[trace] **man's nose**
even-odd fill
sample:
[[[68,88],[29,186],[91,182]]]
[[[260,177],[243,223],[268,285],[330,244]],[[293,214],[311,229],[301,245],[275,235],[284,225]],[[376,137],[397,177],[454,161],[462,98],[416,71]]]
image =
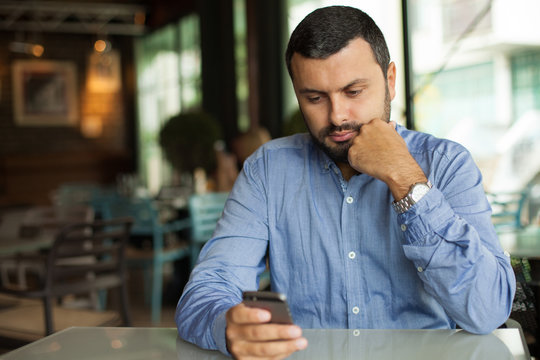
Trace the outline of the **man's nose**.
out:
[[[329,112],[330,110],[329,118],[331,123],[336,126],[340,126],[344,123],[348,121],[348,114],[346,102],[342,99],[336,96],[336,97],[330,99],[330,107]]]

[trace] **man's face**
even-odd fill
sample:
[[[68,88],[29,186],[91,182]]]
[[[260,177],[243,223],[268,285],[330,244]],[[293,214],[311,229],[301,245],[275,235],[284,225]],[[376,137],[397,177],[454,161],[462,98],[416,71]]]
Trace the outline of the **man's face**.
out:
[[[314,59],[306,58],[296,53],[292,56],[291,65],[293,77],[293,84],[300,108],[303,114],[307,126],[316,143],[336,162],[347,163],[349,149],[355,136],[359,133],[360,127],[373,119],[379,118],[389,122],[390,112],[390,103],[395,95],[395,66],[392,62],[388,68],[386,82],[380,67],[376,61],[370,46],[365,40],[358,38],[353,40],[344,48],[337,53],[325,59]]]

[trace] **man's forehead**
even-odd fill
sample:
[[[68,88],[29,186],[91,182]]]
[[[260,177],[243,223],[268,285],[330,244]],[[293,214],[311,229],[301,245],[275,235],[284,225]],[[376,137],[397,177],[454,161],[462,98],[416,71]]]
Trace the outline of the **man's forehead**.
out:
[[[380,67],[374,58],[370,57],[361,59],[355,52],[343,56],[334,58],[318,59],[306,58],[299,54],[294,54],[291,63],[292,78],[293,84],[297,91],[306,91],[306,89],[318,91],[345,89],[349,86],[358,85],[364,85],[376,80],[384,78]]]
[[[317,64],[321,63],[342,57],[348,53],[353,53],[357,56],[363,58],[365,62],[370,60],[374,63],[378,65],[374,54],[370,44],[361,37],[357,37],[348,42],[347,45],[336,52],[327,56],[321,57],[314,57],[306,56],[298,52],[293,52],[291,59],[291,70],[295,73],[295,68],[301,63],[302,67],[312,65],[316,66]]]

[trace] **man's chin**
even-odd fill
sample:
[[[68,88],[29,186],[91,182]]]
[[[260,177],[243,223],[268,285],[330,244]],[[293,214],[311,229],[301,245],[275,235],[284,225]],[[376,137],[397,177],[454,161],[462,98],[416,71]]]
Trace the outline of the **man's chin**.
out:
[[[348,163],[348,151],[351,145],[349,141],[340,143],[335,143],[332,147],[324,143],[323,149],[328,156],[335,162]]]

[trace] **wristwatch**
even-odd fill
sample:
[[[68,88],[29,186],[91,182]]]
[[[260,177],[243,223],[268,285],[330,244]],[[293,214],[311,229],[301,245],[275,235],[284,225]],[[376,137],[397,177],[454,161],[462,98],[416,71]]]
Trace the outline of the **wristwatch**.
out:
[[[432,184],[428,181],[426,182],[422,182],[413,184],[410,188],[408,193],[405,197],[398,201],[393,201],[392,205],[395,211],[399,214],[403,213],[407,211],[423,197],[427,194],[432,187]]]

